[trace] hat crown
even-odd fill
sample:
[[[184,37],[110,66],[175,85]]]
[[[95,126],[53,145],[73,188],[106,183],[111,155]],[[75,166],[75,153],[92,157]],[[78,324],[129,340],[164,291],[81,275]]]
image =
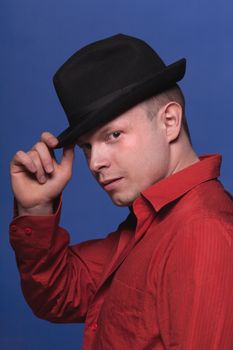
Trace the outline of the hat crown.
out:
[[[77,113],[92,102],[101,98],[106,95],[140,81],[150,76],[159,72],[165,68],[165,64],[155,51],[147,44],[140,39],[122,34],[118,34],[113,36],[88,45],[73,54],[61,67],[56,73],[54,77],[54,84],[59,98],[68,117],[70,123],[72,124],[72,115]]]
[[[59,99],[67,116],[70,126],[63,131],[58,137],[59,141],[57,148],[65,146],[76,142],[77,138],[95,128],[100,126],[128,110],[130,108],[153,95],[157,94],[174,85],[184,76],[186,63],[184,58],[168,66],[167,67],[159,56],[147,43],[140,39],[122,34],[118,34],[93,43],[86,46],[75,53],[61,66],[54,76],[54,85]]]

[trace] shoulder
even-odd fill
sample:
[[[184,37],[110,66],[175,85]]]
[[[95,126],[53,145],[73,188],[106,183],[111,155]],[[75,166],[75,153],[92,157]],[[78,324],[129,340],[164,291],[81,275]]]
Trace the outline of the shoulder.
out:
[[[220,181],[216,180],[211,180],[200,184],[187,193],[181,198],[178,201],[175,206],[174,211],[180,218],[180,223],[186,227],[199,225],[201,229],[209,230],[207,228],[210,222],[215,222],[219,229],[222,228],[227,229],[227,227],[232,229],[233,223],[233,199],[231,195],[226,191]]]
[[[211,261],[217,263],[217,261],[231,261],[233,267],[233,205],[232,196],[226,192],[221,183],[217,180],[210,180],[199,185],[183,196],[175,205],[172,211],[173,221],[173,226],[172,235],[166,253],[168,260],[166,261],[171,261],[171,267],[175,262],[183,260],[183,263],[189,266],[198,261],[204,262]]]
[[[190,245],[193,250],[196,246],[199,248],[202,246],[210,246],[210,244],[217,244],[219,245],[233,247],[233,217],[226,218],[225,216],[221,217],[221,215],[215,215],[212,213],[208,214],[203,214],[192,218],[179,229],[176,236],[176,242],[175,244],[180,246],[183,242]]]

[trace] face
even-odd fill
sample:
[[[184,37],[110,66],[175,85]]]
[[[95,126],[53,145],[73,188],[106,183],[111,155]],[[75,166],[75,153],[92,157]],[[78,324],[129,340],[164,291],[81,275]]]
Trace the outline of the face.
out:
[[[130,206],[139,195],[144,190],[167,175],[169,160],[169,146],[165,134],[163,123],[159,121],[157,117],[149,119],[143,104],[139,104],[103,126],[85,135],[78,140],[78,144],[83,150],[90,170],[97,181],[108,194],[114,203],[119,206]]]

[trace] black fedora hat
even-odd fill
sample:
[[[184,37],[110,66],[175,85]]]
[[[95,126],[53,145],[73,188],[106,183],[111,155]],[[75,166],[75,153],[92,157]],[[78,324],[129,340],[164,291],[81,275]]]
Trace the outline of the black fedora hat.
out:
[[[82,135],[111,120],[135,105],[152,96],[161,92],[170,87],[174,86],[176,82],[182,79],[185,73],[186,60],[183,58],[170,65],[166,66],[157,53],[146,43],[140,39],[122,34],[118,34],[102,40],[95,42],[84,47],[71,56],[59,69],[54,76],[53,81],[59,99],[67,116],[69,123],[69,127],[64,130],[58,137],[59,143],[56,148],[64,147],[74,143]]]

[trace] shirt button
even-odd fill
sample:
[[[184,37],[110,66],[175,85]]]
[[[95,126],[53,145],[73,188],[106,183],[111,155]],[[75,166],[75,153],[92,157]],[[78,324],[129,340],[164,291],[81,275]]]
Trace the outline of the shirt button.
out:
[[[32,232],[32,229],[29,227],[27,227],[27,229],[26,227],[24,231],[27,236],[30,236]]]
[[[92,331],[96,331],[98,326],[96,322],[92,323],[94,324],[91,324],[90,328]]]
[[[17,226],[15,225],[11,225],[10,230],[12,232],[16,232],[17,230]]]

